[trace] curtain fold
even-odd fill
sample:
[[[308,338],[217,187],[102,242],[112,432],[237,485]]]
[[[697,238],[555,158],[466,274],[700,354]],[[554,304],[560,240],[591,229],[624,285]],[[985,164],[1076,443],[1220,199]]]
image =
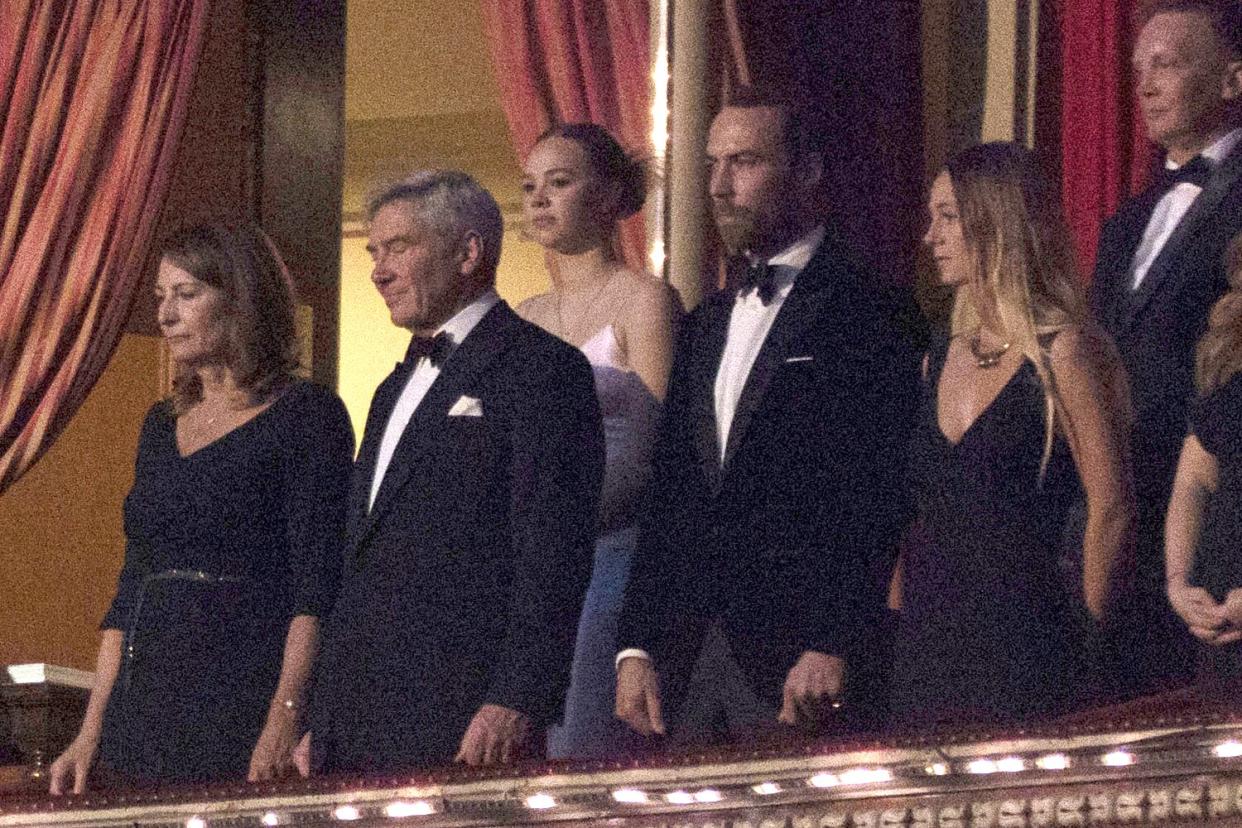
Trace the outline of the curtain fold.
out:
[[[649,10],[648,0],[489,0],[480,0],[486,37],[510,133],[519,159],[524,159],[544,130],[554,123],[595,122],[609,129],[627,150],[641,158],[650,157]],[[644,222],[641,213],[621,223],[619,251],[629,266],[646,269]]]
[[[1149,178],[1156,152],[1148,140],[1134,98],[1131,67],[1132,32],[1136,0],[1061,0],[1061,146],[1063,198],[1082,273],[1089,274],[1094,262],[1099,232],[1104,222],[1126,197],[1142,189]]]
[[[71,418],[106,366],[120,338],[138,287],[168,186],[207,23],[209,0],[8,0],[0,22],[0,205],[5,205],[0,225],[0,494],[42,455]]]

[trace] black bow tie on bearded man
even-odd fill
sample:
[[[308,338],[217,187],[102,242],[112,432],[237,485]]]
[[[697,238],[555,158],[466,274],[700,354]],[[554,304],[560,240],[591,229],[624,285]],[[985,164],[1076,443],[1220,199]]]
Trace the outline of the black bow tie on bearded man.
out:
[[[770,304],[776,293],[777,268],[765,261],[752,261],[743,255],[731,260],[729,267],[731,282],[740,293],[744,294],[754,289],[764,307]]]
[[[431,361],[432,365],[438,367],[442,365],[451,352],[454,346],[454,341],[448,333],[442,331],[431,337],[414,335],[407,349],[404,360],[397,366],[401,368],[414,369],[420,359],[426,357]]]

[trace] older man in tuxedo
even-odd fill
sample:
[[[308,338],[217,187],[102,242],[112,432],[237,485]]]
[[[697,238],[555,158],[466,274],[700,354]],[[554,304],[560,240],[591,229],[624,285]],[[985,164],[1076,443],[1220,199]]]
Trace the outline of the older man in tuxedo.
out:
[[[910,513],[903,481],[906,442],[918,384],[918,356],[905,327],[913,315],[908,303],[895,301],[825,227],[816,208],[823,161],[821,141],[795,102],[753,90],[741,90],[711,124],[707,149],[712,209],[720,235],[741,273],[734,287],[705,300],[686,321],[678,344],[654,459],[654,487],[621,612],[616,714],[642,734],[665,733],[666,713],[674,740],[694,745],[795,732],[777,725],[817,725],[830,720],[875,723],[857,715],[883,691],[876,683],[885,597],[899,535]]]
[[[1187,404],[1193,390],[1194,351],[1212,305],[1227,288],[1222,251],[1242,226],[1242,15],[1239,0],[1161,0],[1148,6],[1133,52],[1138,103],[1150,138],[1166,151],[1164,171],[1146,191],[1124,203],[1102,230],[1092,287],[1092,305],[1097,318],[1116,341],[1129,376],[1136,413],[1132,440],[1139,512],[1137,594],[1113,639],[1122,695],[1132,695],[1178,684],[1190,677],[1192,645],[1168,606],[1163,559],[1163,529],[1178,453],[1184,436]],[[1168,596],[1177,602],[1179,583],[1168,584]]]
[[[558,714],[568,682],[574,632],[589,574],[603,464],[602,430],[591,371],[583,354],[517,317],[494,291],[502,233],[501,215],[492,197],[463,172],[422,172],[381,192],[370,202],[368,249],[374,261],[373,282],[389,308],[393,323],[414,333],[405,359],[379,387],[373,399],[356,467],[342,590],[325,628],[311,711],[312,755],[320,769],[337,772],[394,771],[456,760],[474,764],[505,762],[540,751],[543,727]]]

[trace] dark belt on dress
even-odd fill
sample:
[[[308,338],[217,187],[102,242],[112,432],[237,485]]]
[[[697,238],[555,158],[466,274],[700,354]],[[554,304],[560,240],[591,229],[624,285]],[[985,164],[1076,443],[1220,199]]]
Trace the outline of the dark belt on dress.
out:
[[[146,596],[148,585],[157,581],[179,580],[199,583],[205,585],[232,584],[242,583],[244,579],[237,576],[215,575],[201,570],[171,569],[148,575],[143,578],[137,601],[124,634],[123,662],[122,666],[123,678],[123,688],[128,690],[132,676],[132,662],[135,656],[134,641]]]

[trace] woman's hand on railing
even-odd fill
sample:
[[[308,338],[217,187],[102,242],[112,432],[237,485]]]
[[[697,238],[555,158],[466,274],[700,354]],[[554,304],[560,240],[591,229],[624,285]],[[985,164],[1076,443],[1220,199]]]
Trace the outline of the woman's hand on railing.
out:
[[[52,764],[49,769],[49,792],[53,795],[59,795],[71,791],[66,785],[72,780],[71,792],[77,794],[84,793],[89,773],[94,762],[98,746],[98,737],[89,734],[80,733]]]

